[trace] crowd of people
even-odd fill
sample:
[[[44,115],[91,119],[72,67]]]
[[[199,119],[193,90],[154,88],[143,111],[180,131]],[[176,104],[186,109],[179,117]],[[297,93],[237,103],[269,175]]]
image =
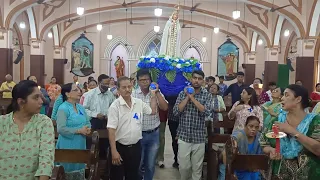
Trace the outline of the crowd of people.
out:
[[[32,75],[16,84],[12,80],[12,75],[7,75],[0,88],[3,98],[11,98],[12,102],[7,111],[8,114],[0,116],[0,179],[9,180],[13,179],[30,180],[36,177],[40,180],[46,180],[50,178],[54,164],[54,149],[88,149],[91,145],[89,135],[95,130],[108,130],[108,140],[99,140],[99,155],[101,160],[109,156],[112,162],[110,173],[110,180],[153,180],[156,165],[164,169],[164,150],[165,140],[164,136],[167,123],[172,137],[172,148],[174,152],[174,162],[172,166],[178,169],[182,180],[200,180],[202,176],[203,162],[206,150],[206,126],[208,122],[223,121],[223,114],[227,113],[228,118],[235,121],[232,136],[240,154],[267,154],[271,159],[270,173],[241,171],[235,172],[239,180],[256,180],[276,177],[281,179],[310,180],[320,179],[320,109],[320,84],[316,84],[316,91],[309,94],[300,81],[283,89],[271,81],[266,89],[262,87],[262,79],[257,78],[250,84],[244,82],[244,72],[238,72],[236,82],[228,86],[224,83],[224,76],[219,77],[219,83],[212,75],[206,78],[203,71],[192,71],[191,85],[174,97],[166,97],[161,93],[159,85],[152,80],[148,69],[139,69],[135,78],[120,77],[116,80],[104,74],[100,75],[96,81],[92,76],[83,84],[79,83],[77,75],[73,77],[73,82],[65,84],[61,86],[57,84],[56,79],[52,76],[50,83],[43,88],[38,85],[36,77]],[[63,163],[56,163],[64,167],[67,180],[77,180],[85,178],[85,164]],[[280,139],[280,152],[276,152],[276,140],[268,138],[266,134],[272,131],[273,127],[276,127],[287,136]],[[219,179],[224,179],[226,160],[225,152],[221,152]],[[232,105],[228,112],[224,98],[231,93]],[[53,124],[57,125],[58,138],[56,145]],[[224,129],[214,129],[215,133],[224,133]],[[106,173],[100,178],[105,178]]]

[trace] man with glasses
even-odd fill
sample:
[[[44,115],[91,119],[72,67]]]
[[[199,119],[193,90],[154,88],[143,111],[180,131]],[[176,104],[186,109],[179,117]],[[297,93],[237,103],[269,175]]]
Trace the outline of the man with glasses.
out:
[[[107,121],[108,109],[115,99],[115,97],[112,92],[108,91],[109,87],[110,80],[109,76],[105,75],[106,74],[101,74],[98,78],[98,87],[95,88],[87,92],[87,93],[84,100],[83,105],[86,110],[86,112],[91,119],[91,123],[92,129],[93,131],[99,129],[106,129]],[[99,155],[101,159],[106,159],[107,155],[108,141],[108,139],[100,139],[99,142],[100,150]],[[91,143],[88,143],[89,148],[91,145]],[[88,139],[90,142],[89,138]]]
[[[142,148],[140,169],[141,175],[144,180],[152,180],[154,174],[155,168],[155,164],[159,148],[159,133],[160,121],[158,108],[164,111],[168,109],[168,104],[163,95],[159,90],[158,84],[154,83],[155,87],[152,89],[155,93],[156,100],[157,100],[157,110],[154,115],[150,115],[144,114],[142,118],[142,131],[141,150]],[[138,70],[136,75],[138,84],[139,85],[137,89],[133,91],[132,96],[138,99],[140,99],[145,103],[151,106],[151,91],[150,92],[151,76],[148,69],[144,69]],[[164,133],[165,128],[161,128],[162,132],[160,133]]]

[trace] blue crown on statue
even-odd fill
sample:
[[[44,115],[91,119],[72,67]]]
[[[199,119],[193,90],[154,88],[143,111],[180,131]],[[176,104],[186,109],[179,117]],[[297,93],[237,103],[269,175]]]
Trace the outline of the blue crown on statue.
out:
[[[197,59],[192,58],[190,59],[173,58],[168,56],[141,56],[137,66],[138,69],[149,69],[153,82],[157,82],[162,93],[166,96],[176,96],[187,86],[194,70],[201,70],[201,66]]]

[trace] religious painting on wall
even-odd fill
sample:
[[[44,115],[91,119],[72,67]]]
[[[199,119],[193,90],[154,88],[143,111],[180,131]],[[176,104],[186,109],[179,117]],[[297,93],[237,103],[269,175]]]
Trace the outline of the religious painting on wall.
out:
[[[92,42],[83,34],[81,34],[79,38],[75,40],[72,44],[71,55],[71,72],[76,75],[82,77],[88,76],[94,73],[93,68],[93,60],[94,46]]]
[[[220,76],[224,76],[226,81],[230,81],[236,78],[238,70],[239,60],[239,48],[232,42],[230,38],[228,38],[227,41],[222,44],[218,49],[217,71],[217,75]]]

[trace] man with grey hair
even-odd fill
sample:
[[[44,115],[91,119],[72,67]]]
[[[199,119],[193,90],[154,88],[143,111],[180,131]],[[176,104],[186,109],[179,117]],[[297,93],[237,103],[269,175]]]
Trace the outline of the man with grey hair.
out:
[[[5,77],[5,79],[6,81],[2,83],[0,89],[0,93],[4,94],[2,96],[2,98],[7,99],[12,98],[12,91],[13,87],[17,84],[11,80],[13,79],[12,76],[9,74],[8,73]]]

